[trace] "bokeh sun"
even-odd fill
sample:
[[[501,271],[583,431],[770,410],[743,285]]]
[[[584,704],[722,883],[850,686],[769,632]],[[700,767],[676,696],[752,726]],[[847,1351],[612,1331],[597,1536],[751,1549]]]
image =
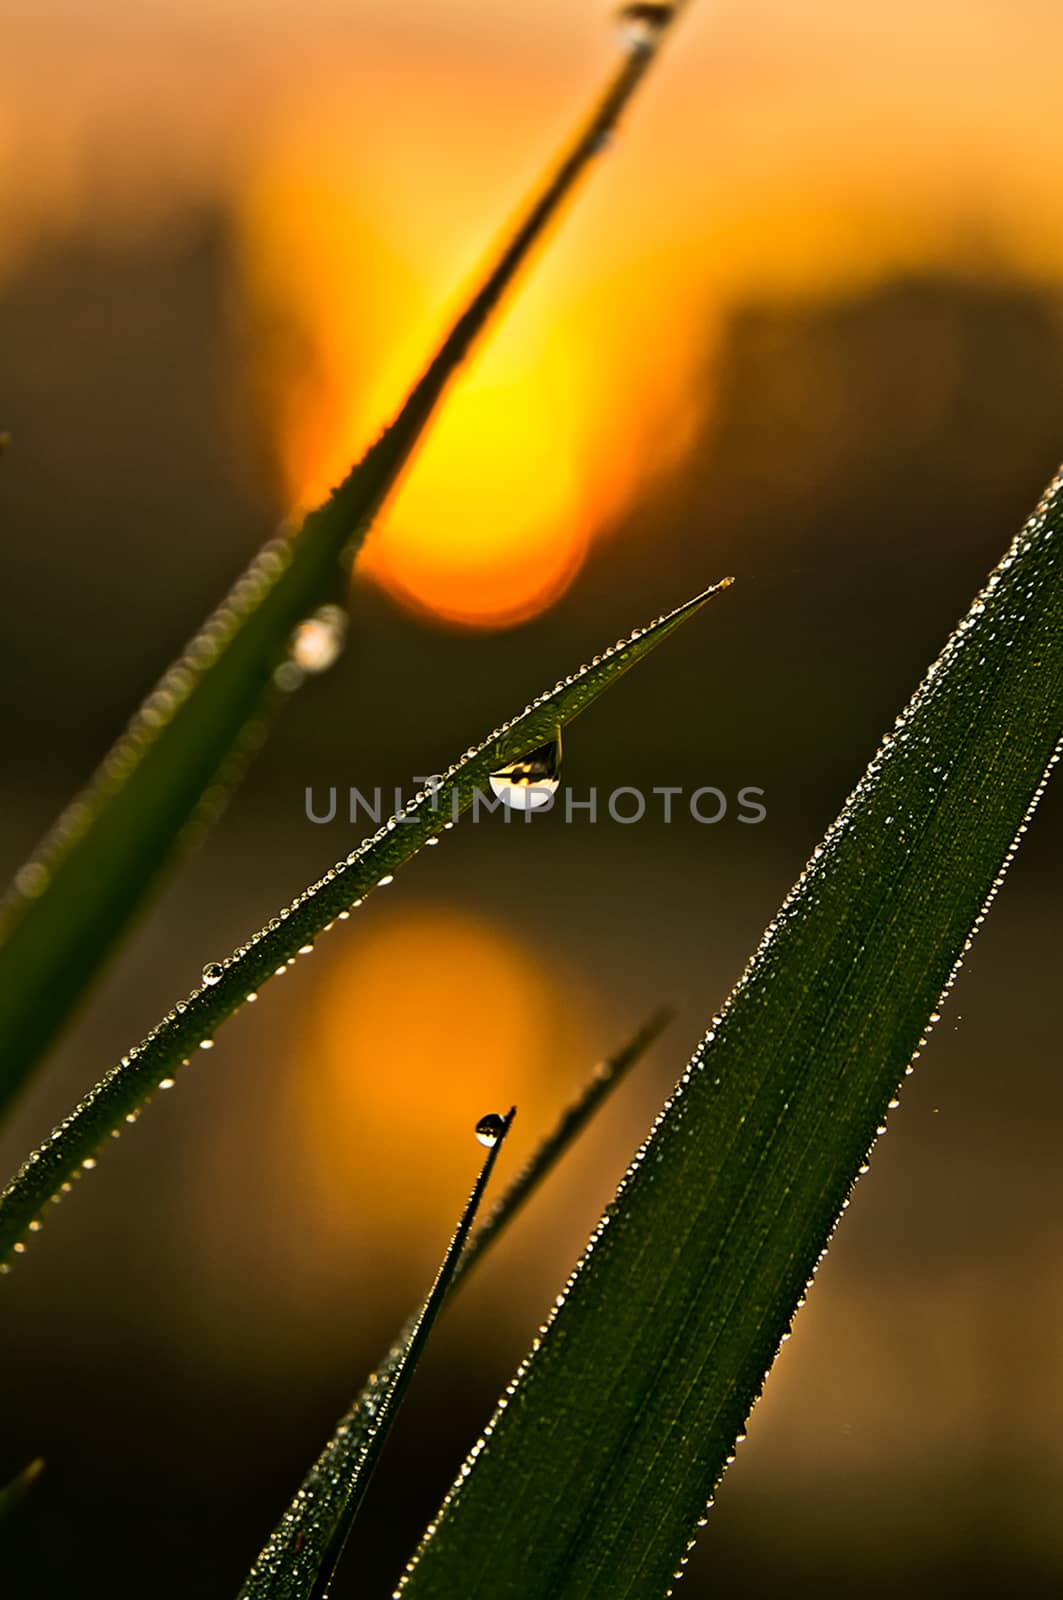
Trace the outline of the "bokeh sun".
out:
[[[352,1217],[370,1221],[415,1250],[421,1233],[434,1246],[440,1219],[454,1216],[478,1162],[473,1130],[479,1116],[517,1104],[520,1114],[511,1139],[515,1150],[528,1149],[583,1079],[592,1060],[589,1029],[578,1000],[529,942],[498,921],[464,910],[424,903],[375,914],[375,920],[324,969],[310,1017],[301,1019],[293,1050],[292,1095],[308,1172],[319,1191],[321,1217],[344,1229]]]
[[[451,624],[504,628],[538,615],[563,594],[579,570],[594,536],[629,495],[639,472],[680,448],[693,368],[703,356],[689,342],[689,281],[661,302],[668,263],[648,265],[629,235],[624,212],[613,203],[534,266],[451,385],[429,433],[366,543],[357,569],[408,607]],[[512,171],[478,136],[483,120],[470,111],[464,130],[450,123],[444,161],[435,150],[431,124],[439,108],[414,105],[402,127],[405,155],[393,186],[385,180],[397,155],[363,166],[335,154],[360,147],[348,114],[318,107],[297,117],[258,162],[242,193],[239,211],[242,281],[254,329],[258,383],[290,503],[307,508],[337,483],[397,408],[420,371],[484,256],[484,217],[498,211],[488,195],[496,166],[512,190]]]

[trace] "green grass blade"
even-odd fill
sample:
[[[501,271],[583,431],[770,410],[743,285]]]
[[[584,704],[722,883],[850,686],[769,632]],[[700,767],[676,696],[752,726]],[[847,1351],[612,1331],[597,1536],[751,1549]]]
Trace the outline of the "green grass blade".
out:
[[[179,843],[190,839],[211,821],[263,738],[284,695],[277,685],[296,686],[288,659],[294,628],[340,592],[344,569],[413,453],[452,377],[532,250],[616,125],[654,58],[651,50],[628,54],[542,188],[522,213],[396,417],[325,503],[308,515],[293,536],[271,540],[145,703],[79,798],[65,811],[35,857],[21,869],[0,913],[0,1110],[10,1103],[165,869]]]
[[[621,641],[537,698],[521,713],[455,762],[432,788],[417,795],[402,811],[273,917],[174,1009],[97,1084],[44,1144],[32,1154],[0,1197],[0,1272],[11,1254],[25,1248],[24,1236],[43,1210],[94,1158],[103,1141],[132,1120],[155,1090],[187,1063],[196,1049],[211,1045],[216,1029],[337,920],[342,919],[472,804],[476,795],[489,793],[489,774],[542,746],[729,583],[728,579]]]
[[[896,724],[777,917],[633,1163],[550,1320],[407,1573],[402,1600],[589,1600],[647,1600],[669,1589],[860,1170],[1026,828],[1063,737],[1063,490],[1058,477]]]
[[[337,1514],[327,1538],[316,1580],[306,1594],[308,1600],[327,1600],[353,1524],[436,1319],[450,1289],[481,1200],[517,1111],[513,1106],[505,1117],[493,1116],[476,1124],[477,1138],[488,1120],[494,1125],[488,1152],[427,1298],[413,1325],[407,1340],[386,1381],[378,1391],[378,1404],[372,1423],[361,1438],[353,1472],[343,1477],[335,1487],[340,1498]]]
[[[409,1345],[416,1319],[409,1319],[305,1477],[293,1501],[263,1549],[240,1593],[240,1600],[309,1600],[344,1511],[365,1443],[380,1414],[382,1400]],[[573,1105],[569,1107],[471,1239],[454,1270],[450,1284],[451,1294],[542,1184],[588,1121],[660,1034],[672,1015],[662,1011],[649,1020],[620,1052],[599,1067]]]

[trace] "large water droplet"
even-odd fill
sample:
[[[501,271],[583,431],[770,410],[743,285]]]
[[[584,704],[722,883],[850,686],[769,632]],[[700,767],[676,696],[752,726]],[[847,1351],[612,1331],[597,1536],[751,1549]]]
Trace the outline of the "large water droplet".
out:
[[[645,3],[622,4],[617,11],[616,18],[622,40],[632,51],[648,51],[653,49],[675,16],[675,3]]]
[[[475,1130],[476,1139],[484,1146],[490,1148],[494,1147],[505,1130],[505,1119],[497,1114],[488,1114],[481,1118],[476,1125]]]
[[[547,805],[558,791],[562,751],[560,729],[555,739],[518,760],[490,774],[489,781],[493,793],[512,809],[531,810]]]
[[[214,961],[205,965],[202,972],[202,982],[204,986],[213,986],[221,980],[224,970],[223,965]]]
[[[292,636],[291,645],[291,659],[303,672],[315,674],[328,670],[341,655],[345,645],[348,620],[346,611],[337,605],[325,605],[297,626]]]

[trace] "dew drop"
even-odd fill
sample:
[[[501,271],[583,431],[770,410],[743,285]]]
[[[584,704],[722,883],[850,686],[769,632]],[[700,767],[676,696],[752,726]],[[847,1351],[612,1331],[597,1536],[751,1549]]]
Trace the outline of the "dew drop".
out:
[[[492,1113],[481,1118],[476,1125],[475,1134],[478,1141],[487,1148],[494,1148],[505,1129],[505,1121],[502,1116]]]
[[[202,973],[202,983],[208,987],[216,985],[221,980],[224,970],[223,965],[214,961],[204,966]]]
[[[489,780],[492,791],[508,808],[527,811],[546,806],[558,792],[562,749],[560,729],[554,739],[520,759],[490,774]]]
[[[676,5],[659,0],[655,3],[640,0],[640,3],[628,3],[621,5],[616,14],[616,20],[623,43],[632,51],[647,51],[653,49],[674,17]]]
[[[291,643],[291,660],[303,673],[316,674],[326,671],[333,666],[343,652],[347,630],[347,613],[338,605],[325,605],[295,628]]]

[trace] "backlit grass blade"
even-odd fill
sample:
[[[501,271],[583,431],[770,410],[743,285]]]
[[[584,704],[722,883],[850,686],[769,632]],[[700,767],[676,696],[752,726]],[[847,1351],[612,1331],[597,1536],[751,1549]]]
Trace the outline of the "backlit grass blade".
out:
[[[449,381],[577,181],[607,140],[655,57],[652,48],[631,49],[541,189],[518,218],[394,420],[325,503],[310,513],[292,535],[270,541],[135,716],[88,786],[60,818],[35,857],[21,869],[0,910],[0,1111],[14,1096],[103,963],[180,844],[211,822],[262,740],[280,703],[303,675],[291,656],[294,630],[342,593],[345,571],[381,505],[409,461]]]
[[[547,743],[630,668],[696,613],[729,579],[616,644],[538,698],[520,714],[467,752],[403,810],[286,906],[224,962],[211,962],[204,970],[204,982],[174,1009],[97,1084],[43,1145],[33,1153],[0,1197],[0,1272],[11,1254],[25,1248],[25,1235],[47,1204],[88,1165],[106,1138],[134,1119],[146,1100],[188,1062],[194,1051],[211,1045],[217,1029],[291,961],[310,950],[319,935],[350,914],[376,888],[388,884],[397,870],[484,794],[490,795],[490,774]]]
[[[1063,738],[1063,492],[1058,478],[919,687],[790,895],[639,1152],[550,1320],[435,1521],[400,1590],[404,1600],[589,1600],[647,1600],[667,1594],[860,1170],[1017,847]]]
[[[350,1532],[433,1325],[449,1291],[482,1197],[516,1112],[513,1107],[505,1117],[489,1115],[476,1124],[476,1134],[489,1150],[424,1305],[416,1317],[385,1381],[376,1389],[376,1405],[368,1426],[358,1436],[356,1447],[331,1479],[322,1474],[311,1489],[309,1503],[297,1501],[292,1513],[300,1519],[292,1534],[292,1549],[298,1546],[295,1565],[308,1576],[290,1588],[278,1583],[274,1594],[299,1594],[306,1600],[327,1600]],[[251,1593],[245,1586],[240,1596]]]
[[[415,1317],[405,1325],[304,1479],[293,1501],[262,1551],[240,1593],[240,1600],[308,1600],[326,1562],[326,1555],[348,1500],[366,1442],[379,1417],[382,1403],[413,1336]],[[671,1015],[662,1011],[644,1025],[623,1050],[600,1066],[575,1103],[565,1113],[471,1239],[454,1270],[449,1288],[453,1291],[543,1182],[605,1099],[659,1035]]]

